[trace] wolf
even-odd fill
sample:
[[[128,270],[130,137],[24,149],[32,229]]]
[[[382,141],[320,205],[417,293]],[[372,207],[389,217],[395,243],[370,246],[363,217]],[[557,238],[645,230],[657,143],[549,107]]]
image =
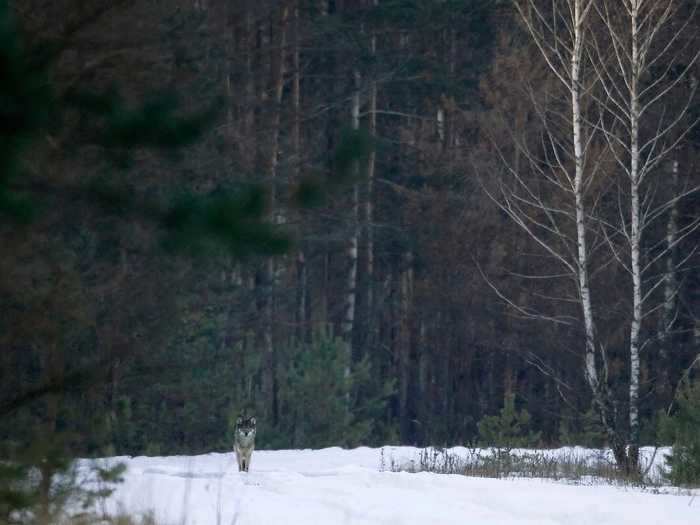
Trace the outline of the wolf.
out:
[[[239,470],[240,471],[248,472],[252,455],[255,445],[256,425],[256,421],[255,417],[247,417],[239,416],[236,422],[234,440],[234,450],[236,454]]]

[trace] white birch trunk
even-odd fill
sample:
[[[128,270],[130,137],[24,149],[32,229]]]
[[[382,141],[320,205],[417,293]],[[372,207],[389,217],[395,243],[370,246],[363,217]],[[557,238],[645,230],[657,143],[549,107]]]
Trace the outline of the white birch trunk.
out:
[[[666,249],[668,253],[666,259],[666,271],[664,277],[664,300],[663,319],[660,333],[662,357],[668,357],[668,349],[666,346],[668,336],[672,329],[675,315],[678,282],[676,268],[675,251],[678,235],[678,218],[679,214],[678,201],[674,200],[670,209],[666,229]],[[672,166],[672,178],[671,183],[674,195],[676,193],[679,181],[679,160],[674,160]]]
[[[440,142],[441,146],[444,145],[445,137],[445,118],[444,109],[440,106],[438,106],[436,114],[436,121],[438,138]]]
[[[614,158],[629,180],[629,218],[617,229],[629,243],[629,272],[632,282],[631,294],[632,306],[629,329],[629,457],[626,467],[631,472],[638,471],[639,423],[640,353],[644,345],[641,337],[645,312],[653,308],[645,304],[657,287],[665,284],[666,294],[660,307],[673,309],[669,274],[675,270],[671,252],[678,240],[678,233],[670,226],[664,251],[661,255],[653,257],[651,262],[643,263],[642,251],[647,226],[668,208],[673,209],[679,196],[675,187],[669,201],[657,207],[645,181],[664,157],[676,148],[689,129],[677,129],[683,122],[695,90],[693,85],[686,105],[670,118],[666,109],[655,111],[655,104],[665,104],[664,98],[677,96],[678,87],[700,55],[700,51],[691,52],[691,56],[679,61],[674,44],[683,47],[679,36],[686,27],[681,24],[679,32],[665,26],[679,13],[677,0],[624,0],[618,3],[599,3],[597,9],[609,37],[605,53],[598,56],[595,64],[603,95],[600,101],[601,107],[618,122],[625,122],[626,126],[618,126],[601,119]],[[645,281],[654,262],[667,257],[667,273],[645,287]],[[651,69],[655,64],[676,72],[673,77],[654,75]],[[650,136],[641,136],[642,117],[659,119],[643,127],[651,132]],[[697,224],[691,224],[685,234],[697,228]],[[659,37],[667,40],[659,45],[656,41]]]
[[[344,317],[342,323],[342,337],[352,349],[352,344],[355,321],[357,281],[358,251],[359,223],[359,187],[356,181],[353,184],[351,196],[350,231],[346,252],[347,264]],[[360,73],[356,70],[354,74],[355,87],[351,102],[351,122],[353,131],[358,131],[360,127]],[[359,173],[359,163],[355,162],[354,175],[356,179]]]
[[[629,469],[637,469],[639,439],[639,383],[640,371],[639,338],[642,320],[642,286],[640,252],[642,237],[642,230],[640,222],[640,187],[639,114],[638,75],[639,69],[638,26],[638,2],[633,0],[630,11],[632,30],[632,73],[629,86],[630,94],[630,193],[631,202],[630,263],[633,286],[633,306],[630,333],[629,425],[630,429],[629,448]]]
[[[533,0],[515,0],[514,4],[551,72],[565,87],[570,99],[571,136],[572,146],[567,155],[573,159],[573,170],[557,156],[554,169],[561,174],[564,193],[572,202],[573,213],[566,215],[575,222],[575,249],[573,254],[560,249],[545,236],[534,231],[529,221],[533,218],[521,212],[519,205],[508,202],[504,209],[541,246],[562,263],[575,279],[578,292],[585,337],[583,371],[586,382],[592,393],[593,405],[603,424],[618,464],[623,465],[627,463],[624,442],[616,426],[614,401],[608,385],[607,362],[604,346],[598,340],[590,279],[590,250],[587,237],[591,210],[587,208],[587,193],[590,181],[586,159],[591,139],[585,132],[594,133],[594,127],[587,123],[583,114],[583,106],[592,93],[583,83],[591,84],[590,79],[583,79],[583,59],[589,56],[587,39],[590,14],[594,0],[579,0],[551,1],[551,10],[542,10],[540,3]],[[555,233],[561,234],[562,229],[557,219],[551,215],[552,204],[539,200],[538,190],[517,173],[518,184],[527,188],[528,199],[535,199],[535,204],[548,220],[546,234]],[[558,144],[560,139],[550,135],[553,144]],[[548,119],[544,110],[543,118]],[[562,208],[557,203],[554,208]],[[553,17],[553,24],[548,17]]]
[[[675,318],[678,282],[676,264],[676,252],[675,248],[678,236],[678,202],[674,200],[670,209],[666,227],[666,254],[663,297],[663,310],[659,326],[659,348],[660,368],[657,378],[656,392],[659,398],[665,406],[669,401],[668,397],[669,391],[670,340]],[[671,178],[672,193],[675,195],[677,191],[679,178],[679,160],[673,160]]]
[[[574,187],[577,245],[577,268],[579,291],[584,322],[586,342],[586,378],[595,396],[600,388],[595,356],[596,352],[596,345],[595,328],[588,273],[588,251],[586,234],[584,194],[584,163],[582,137],[581,93],[581,63],[583,52],[583,30],[581,16],[581,2],[576,0],[574,7],[574,34],[573,51],[571,59],[571,84],[570,88],[572,115],[572,130],[575,168],[574,177]]]
[[[586,234],[585,181],[585,164],[583,140],[583,120],[581,112],[582,94],[582,84],[581,73],[584,50],[584,4],[582,0],[573,0],[573,48],[571,58],[571,82],[570,86],[572,110],[572,131],[575,167],[573,185],[577,241],[577,272],[579,291],[585,331],[585,376],[592,393],[594,405],[597,409],[607,435],[613,446],[618,462],[622,453],[617,430],[615,426],[606,372],[601,379],[599,372],[599,366],[597,362],[598,346],[591,292],[589,271],[590,257]],[[600,351],[600,361],[602,361],[603,371],[607,370],[606,355]]]

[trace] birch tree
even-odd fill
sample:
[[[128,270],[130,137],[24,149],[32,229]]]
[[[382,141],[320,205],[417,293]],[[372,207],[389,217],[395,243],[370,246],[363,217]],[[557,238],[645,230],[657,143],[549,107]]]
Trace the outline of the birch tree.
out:
[[[686,119],[697,85],[691,85],[684,103],[674,108],[670,101],[684,84],[700,52],[684,53],[683,47],[691,44],[686,33],[695,10],[683,21],[677,19],[681,2],[677,0],[623,0],[619,2],[596,1],[595,10],[604,30],[603,34],[593,39],[592,63],[601,91],[597,98],[606,118],[600,119],[600,125],[619,170],[624,176],[628,192],[625,198],[619,200],[619,224],[605,226],[609,238],[622,239],[623,248],[610,241],[611,248],[631,279],[631,299],[632,309],[629,324],[629,445],[628,470],[638,469],[640,428],[639,413],[640,366],[642,351],[650,339],[643,340],[643,325],[648,315],[659,308],[672,309],[674,262],[669,258],[670,267],[658,277],[651,274],[657,262],[673,254],[674,247],[698,227],[698,221],[693,221],[678,230],[673,211],[679,199],[696,189],[676,189],[668,200],[660,202],[654,195],[657,188],[653,181],[661,171],[658,167],[677,147],[696,123]],[[651,226],[670,210],[665,247],[648,257],[643,253],[645,241]],[[658,307],[652,306],[655,291],[665,285],[666,296],[659,301]],[[673,175],[677,179],[677,164]]]
[[[341,333],[345,341],[352,347],[356,308],[357,284],[358,256],[359,224],[359,186],[357,180],[357,176],[359,172],[359,163],[354,161],[354,182],[351,189],[350,231],[346,248],[347,268],[345,287],[345,305],[341,327]],[[351,125],[354,133],[358,133],[360,128],[360,99],[361,77],[359,70],[355,69],[353,74],[354,89],[351,97]]]
[[[590,80],[586,75],[590,68],[586,51],[590,34],[589,25],[594,14],[594,0],[517,0],[513,2],[530,38],[539,51],[549,73],[559,90],[542,95],[531,89],[530,98],[541,121],[543,132],[539,155],[522,142],[518,144],[533,176],[529,178],[524,169],[518,170],[506,161],[505,165],[513,182],[512,187],[502,184],[498,194],[490,193],[493,200],[562,270],[550,276],[539,275],[530,277],[539,279],[556,276],[571,280],[575,287],[578,316],[574,319],[556,314],[548,315],[528,310],[511,303],[524,316],[568,324],[582,325],[584,337],[582,371],[592,395],[593,404],[601,419],[617,462],[621,466],[627,463],[624,439],[616,423],[614,398],[608,386],[608,369],[605,345],[599,340],[592,296],[590,271],[592,253],[601,246],[596,237],[591,247],[591,232],[595,231],[593,183],[600,166],[594,152],[597,134],[586,109],[590,104]]]
[[[669,211],[666,226],[666,243],[665,247],[667,251],[665,265],[663,292],[663,311],[659,321],[658,333],[659,349],[659,356],[661,364],[661,369],[657,377],[656,393],[664,404],[668,404],[669,400],[668,396],[670,389],[668,388],[669,374],[670,339],[676,318],[678,285],[677,270],[677,245],[679,218],[679,209],[678,202],[674,202]],[[671,190],[674,195],[679,187],[679,161],[676,157],[672,162]]]

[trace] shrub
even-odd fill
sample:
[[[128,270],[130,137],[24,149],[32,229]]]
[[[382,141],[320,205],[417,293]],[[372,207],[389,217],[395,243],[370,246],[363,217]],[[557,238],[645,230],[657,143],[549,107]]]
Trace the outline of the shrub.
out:
[[[76,512],[88,518],[104,513],[104,502],[121,482],[126,467],[120,463],[113,464],[94,461],[87,464],[72,460],[65,454],[65,445],[56,439],[51,441],[35,438],[30,446],[16,452],[10,460],[0,461],[0,524],[36,523],[40,524],[59,523]]]
[[[396,472],[429,472],[443,474],[459,474],[471,477],[480,477],[506,479],[528,478],[533,479],[548,479],[577,484],[590,484],[605,483],[626,486],[642,486],[652,488],[658,487],[659,479],[648,477],[642,480],[637,477],[629,477],[619,470],[604,451],[590,451],[583,453],[574,449],[547,450],[526,450],[486,449],[472,448],[465,452],[436,448],[427,448],[420,451],[416,458],[398,461],[391,455],[387,458],[382,450],[380,469]]]
[[[687,384],[679,393],[675,411],[671,417],[664,418],[661,426],[662,430],[662,436],[674,445],[671,454],[667,455],[667,459],[670,469],[668,476],[670,482],[679,486],[700,486],[700,383]]]
[[[504,400],[504,405],[497,416],[486,416],[478,423],[479,439],[482,445],[509,449],[533,447],[540,441],[540,433],[529,432],[530,414],[525,410],[517,410],[515,406],[515,395],[507,395]]]
[[[373,429],[374,422],[381,419],[387,399],[391,393],[391,383],[377,389],[369,388],[374,380],[368,360],[353,362],[349,349],[343,341],[319,333],[310,344],[303,344],[285,353],[292,356],[287,362],[279,363],[279,391],[280,415],[274,433],[278,441],[271,437],[271,432],[259,435],[261,445],[276,447],[300,447],[355,446],[365,444]]]
[[[559,438],[560,445],[571,446],[582,446],[592,448],[601,448],[605,446],[606,440],[606,436],[599,415],[591,408],[579,417],[572,417],[570,413],[567,413],[568,418],[562,418],[560,423]]]

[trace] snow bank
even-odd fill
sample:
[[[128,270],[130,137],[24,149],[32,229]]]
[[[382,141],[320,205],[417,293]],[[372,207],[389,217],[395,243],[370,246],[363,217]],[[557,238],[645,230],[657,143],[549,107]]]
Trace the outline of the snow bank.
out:
[[[123,482],[107,503],[111,510],[122,509],[130,513],[154,512],[159,524],[215,525],[336,524],[533,525],[689,525],[700,524],[700,498],[679,491],[663,494],[606,485],[581,486],[542,480],[503,480],[436,474],[380,471],[381,458],[398,462],[416,460],[420,450],[410,447],[385,447],[381,449],[360,448],[349,450],[334,448],[315,450],[255,451],[249,473],[238,473],[233,453],[195,456],[112,458],[108,461],[123,461],[129,466]],[[545,452],[549,454],[595,454],[591,450],[572,448]],[[473,450],[457,447],[449,451],[467,457]],[[654,462],[664,460],[660,450]],[[650,457],[652,449],[645,449],[645,456]]]

